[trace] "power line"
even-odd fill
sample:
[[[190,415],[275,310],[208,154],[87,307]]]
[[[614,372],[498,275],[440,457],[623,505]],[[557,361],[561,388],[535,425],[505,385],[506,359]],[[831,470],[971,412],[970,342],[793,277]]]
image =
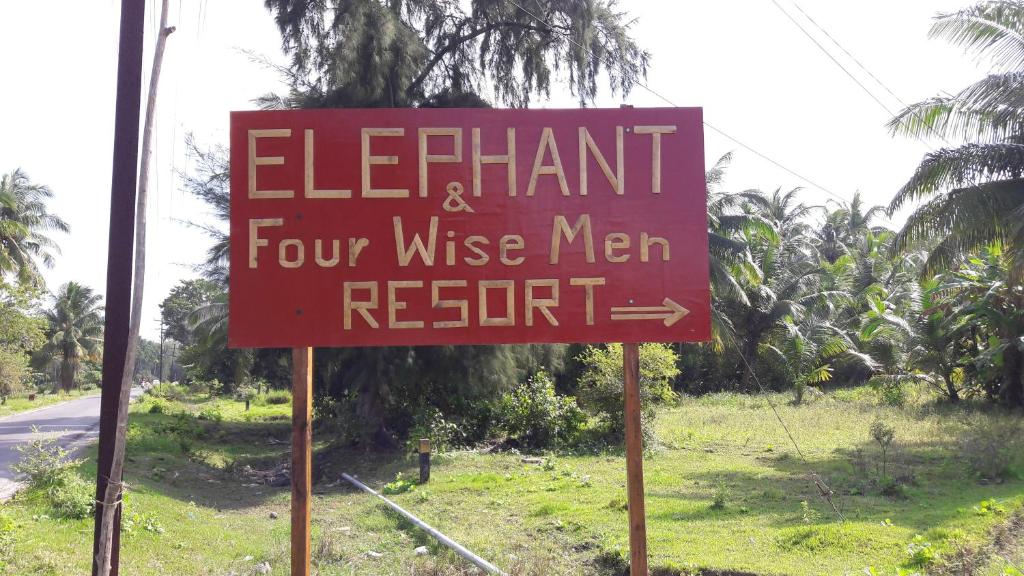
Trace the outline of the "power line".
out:
[[[900,104],[905,109],[910,110],[911,106],[897,94],[885,83],[869,69],[855,56],[848,50],[830,33],[822,26],[806,11],[794,0],[790,1],[796,9],[862,70]],[[948,145],[953,145],[943,135],[936,132],[926,123],[916,110],[912,110],[913,116],[926,127],[930,134],[940,139]]]
[[[703,125],[773,165],[833,197],[844,204],[848,203],[847,199],[818,183],[788,167],[764,153],[704,120]],[[549,23],[522,5],[516,0],[506,0],[510,3],[550,30],[562,36],[567,40],[582,50],[589,56],[601,62],[611,69],[612,64],[600,58],[569,35],[556,29]],[[643,82],[638,80],[636,84],[661,100],[673,107],[681,107],[659,92],[655,90]],[[894,226],[892,222],[885,219],[890,226]]]
[[[787,11],[782,6],[777,0],[770,0],[776,7],[781,12],[837,66],[854,82],[871,98],[891,116],[897,115],[853,74]]]

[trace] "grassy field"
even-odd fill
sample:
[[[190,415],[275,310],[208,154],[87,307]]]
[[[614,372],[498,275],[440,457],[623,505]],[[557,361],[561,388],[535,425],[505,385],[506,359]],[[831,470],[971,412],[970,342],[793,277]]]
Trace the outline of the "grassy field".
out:
[[[78,390],[67,392],[62,391],[42,393],[38,394],[34,401],[29,401],[27,394],[9,398],[5,404],[0,405],[0,418],[29,410],[31,410],[61,402],[91,395],[97,395],[101,392],[97,389],[93,389],[88,391]]]
[[[868,566],[885,575],[932,558],[927,573],[1014,575],[1009,562],[1024,563],[1020,540],[1024,522],[1016,517],[1024,504],[1024,484],[1018,472],[1003,483],[984,482],[969,470],[960,446],[967,432],[1021,420],[1019,415],[937,405],[920,398],[903,409],[880,405],[869,390],[836,392],[799,407],[786,404],[788,397],[772,396],[804,456],[798,455],[762,396],[715,395],[687,400],[661,411],[655,425],[662,443],[645,460],[649,545],[654,574],[689,574],[705,568],[708,574],[863,574]],[[288,574],[289,491],[260,484],[249,469],[266,470],[287,459],[290,406],[257,401],[249,413],[235,401],[158,402],[163,413],[150,413],[155,402],[147,400],[133,407],[127,480],[131,484],[123,549],[124,575],[260,575],[259,564],[268,562],[274,575]],[[459,451],[435,456],[431,483],[392,497],[404,507],[505,570],[517,575],[621,575],[627,548],[623,455],[546,455],[544,464],[524,464],[519,455]],[[332,448],[321,433],[315,467],[320,477],[314,500],[314,564],[319,575],[444,575],[475,574],[433,541],[369,497],[337,482],[344,470],[379,488],[402,474],[415,477],[414,455],[378,455]],[[91,521],[55,519],[39,494],[27,494],[0,511],[15,527],[9,574],[87,574],[92,532]],[[896,437],[885,464],[893,483],[878,483],[881,453],[868,431],[877,418],[892,426]],[[842,523],[810,478],[814,471],[834,490],[833,502],[846,519]],[[960,560],[978,565],[976,573],[949,566]],[[80,468],[85,476],[95,473],[91,460]],[[427,546],[429,554],[416,555],[416,547]]]

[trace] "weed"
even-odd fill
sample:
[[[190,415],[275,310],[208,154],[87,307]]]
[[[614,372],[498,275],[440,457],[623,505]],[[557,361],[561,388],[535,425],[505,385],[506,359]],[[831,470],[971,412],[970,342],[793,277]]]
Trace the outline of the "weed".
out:
[[[386,495],[390,495],[401,494],[416,489],[416,482],[411,479],[406,479],[400,471],[396,476],[395,480],[385,485],[382,490],[382,493]]]
[[[714,510],[725,510],[728,497],[728,486],[723,482],[719,482],[716,487],[710,508]]]
[[[805,500],[800,502],[801,512],[801,518],[804,524],[815,524],[820,518],[820,513],[810,505],[808,501]]]
[[[0,568],[5,568],[14,558],[15,528],[15,523],[4,509],[0,506]]]
[[[926,541],[921,535],[915,535],[914,539],[906,546],[906,553],[907,557],[904,562],[904,566],[909,568],[920,569],[926,568],[936,560],[937,556],[936,550],[931,543]]]
[[[973,507],[974,512],[979,516],[998,515],[1004,514],[1006,511],[1005,507],[1000,504],[997,500],[992,498],[983,500],[977,505]]]

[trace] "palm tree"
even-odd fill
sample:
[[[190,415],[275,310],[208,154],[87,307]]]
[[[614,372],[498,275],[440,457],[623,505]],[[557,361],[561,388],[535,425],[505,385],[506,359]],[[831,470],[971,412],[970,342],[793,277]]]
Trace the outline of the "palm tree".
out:
[[[758,282],[761,272],[754,263],[748,243],[749,238],[779,239],[775,227],[763,217],[743,208],[749,200],[746,193],[734,193],[721,190],[721,184],[732,157],[732,153],[726,153],[705,174],[708,197],[709,253],[710,277],[713,304],[712,309],[712,333],[716,348],[722,348],[724,336],[733,334],[732,322],[723,310],[725,303],[734,300],[744,304],[750,304],[742,285]]]
[[[898,192],[888,207],[889,215],[913,201],[928,200],[914,211],[897,237],[897,246],[902,249],[919,245],[931,248],[922,273],[929,275],[949,269],[994,241],[1002,244],[1010,261],[1010,279],[1018,283],[1024,280],[1024,89],[1024,2],[1003,0],[983,2],[957,12],[938,15],[929,35],[945,39],[991,61],[997,70],[954,95],[938,96],[909,106],[889,123],[893,132],[920,138],[936,137],[967,142],[961,146],[944,148],[927,155],[911,178]]]
[[[77,373],[83,360],[99,356],[102,350],[103,324],[101,297],[91,289],[74,282],[68,282],[61,287],[54,296],[54,307],[44,313],[49,323],[48,340],[42,351],[52,357],[60,359],[60,383],[63,390],[68,391],[73,388]]]
[[[833,210],[826,209],[824,222],[820,228],[814,231],[814,235],[817,239],[819,251],[823,257],[831,263],[835,263],[838,258],[845,254],[850,253],[853,248],[863,237],[867,232],[880,232],[882,228],[871,226],[871,221],[883,213],[885,209],[881,206],[874,206],[865,210],[863,199],[860,192],[856,192],[850,202],[842,202]]]
[[[0,277],[10,274],[15,275],[21,282],[41,283],[37,259],[49,268],[53,265],[55,253],[59,254],[59,247],[46,233],[52,231],[69,232],[69,225],[58,216],[48,213],[46,203],[54,195],[47,186],[32,183],[27,175],[19,168],[0,177]]]

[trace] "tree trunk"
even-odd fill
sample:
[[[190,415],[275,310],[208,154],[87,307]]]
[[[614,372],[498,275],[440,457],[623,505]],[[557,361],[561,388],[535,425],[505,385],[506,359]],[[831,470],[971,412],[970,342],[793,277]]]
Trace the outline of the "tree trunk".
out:
[[[381,383],[367,379],[360,384],[356,406],[356,416],[362,423],[361,435],[367,444],[378,449],[391,450],[397,447],[395,440],[385,426],[384,407],[379,388]]]
[[[951,369],[943,367],[943,377],[949,400],[954,404],[959,403],[960,399],[959,393],[955,384],[949,374]]]
[[[1000,390],[1000,398],[1003,403],[1009,406],[1016,407],[1024,406],[1024,357],[1013,341],[1006,348],[1003,355],[1004,369],[1003,381]]]
[[[136,229],[132,300],[128,342],[120,393],[120,401],[115,432],[113,454],[106,492],[103,499],[97,563],[99,576],[110,576],[113,534],[119,527],[114,525],[117,509],[120,505],[128,411],[142,314],[146,253],[146,230],[148,191],[148,177],[151,154],[157,90],[167,38],[176,28],[167,26],[169,0],[162,0],[160,24],[151,74],[141,152],[139,182],[136,212]]]
[[[73,363],[69,359],[64,359],[61,364],[60,371],[60,381],[61,389],[66,392],[70,392],[74,385],[75,372]]]

